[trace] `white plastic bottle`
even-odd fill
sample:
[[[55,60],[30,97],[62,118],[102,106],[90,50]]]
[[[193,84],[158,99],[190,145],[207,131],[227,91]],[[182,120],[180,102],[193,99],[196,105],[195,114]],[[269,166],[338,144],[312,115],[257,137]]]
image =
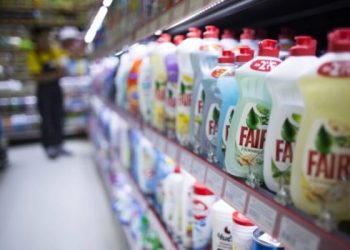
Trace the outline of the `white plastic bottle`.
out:
[[[232,218],[235,209],[221,199],[213,205],[212,209],[213,217],[212,215],[213,220],[212,225],[213,225],[212,238],[212,250],[232,250],[232,229],[233,225]]]
[[[212,225],[212,207],[216,199],[214,193],[208,188],[202,184],[196,182],[193,187],[192,205],[193,225],[192,231],[193,241],[193,246],[192,246],[194,250],[202,250],[207,249],[210,242],[211,237]]]
[[[140,73],[137,86],[138,90],[140,112],[142,117],[145,122],[149,123],[151,120],[151,118],[152,102],[154,94],[152,90],[152,70],[150,60],[150,55],[155,47],[155,42],[151,42],[147,44],[146,50],[146,54],[142,61],[142,63],[140,67]]]
[[[179,236],[181,233],[180,221],[181,221],[180,213],[182,204],[181,201],[181,197],[183,181],[183,176],[180,167],[176,166],[173,173],[169,174],[164,181],[164,202],[162,210],[162,217],[170,232],[174,234],[175,236]]]
[[[220,42],[223,47],[225,50],[229,50],[233,51],[236,47],[238,44],[238,42],[235,38],[234,40],[233,32],[229,29],[224,29],[222,34]]]
[[[192,204],[193,186],[196,181],[196,179],[190,174],[185,171],[181,172],[183,173],[184,178],[181,197],[181,204],[182,202],[181,211],[181,240],[184,247],[188,249],[192,247]]]
[[[252,245],[253,237],[253,233],[254,231],[257,227],[247,218],[242,214],[237,211],[233,213],[233,217],[232,238],[232,249],[235,250],[250,250]]]
[[[179,69],[179,74],[177,88],[176,118],[176,136],[178,141],[184,146],[188,146],[190,141],[190,114],[192,98],[192,93],[194,85],[195,76],[193,68],[191,62],[191,53],[198,50],[203,43],[203,40],[199,37],[201,37],[201,31],[196,28],[189,28],[189,33],[187,33],[187,38],[178,46],[177,51],[177,58]]]
[[[289,186],[290,175],[293,156],[293,151],[304,107],[304,103],[298,87],[297,81],[300,74],[309,67],[314,64],[319,60],[315,57],[316,47],[316,41],[308,36],[299,36],[295,38],[296,40],[296,46],[292,47],[290,51],[290,55],[286,60],[267,75],[267,85],[272,101],[272,105],[269,124],[267,129],[264,154],[264,166],[263,170],[265,183],[269,189],[276,192],[279,186],[279,181],[285,185]]]
[[[131,64],[130,63],[130,57],[128,52],[126,52],[120,57],[120,61],[115,80],[116,90],[116,95],[117,105],[122,108],[126,108],[126,103],[127,105],[126,98],[126,88],[128,75]]]

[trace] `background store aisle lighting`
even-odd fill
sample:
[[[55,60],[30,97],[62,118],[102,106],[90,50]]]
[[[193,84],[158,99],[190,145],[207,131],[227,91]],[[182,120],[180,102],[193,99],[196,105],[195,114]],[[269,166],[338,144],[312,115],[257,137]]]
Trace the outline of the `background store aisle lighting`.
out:
[[[101,26],[108,11],[108,7],[112,4],[113,0],[104,0],[103,2],[103,6],[101,6],[94,19],[90,27],[86,33],[84,39],[85,42],[87,43],[91,43],[94,39],[96,35],[97,32]]]

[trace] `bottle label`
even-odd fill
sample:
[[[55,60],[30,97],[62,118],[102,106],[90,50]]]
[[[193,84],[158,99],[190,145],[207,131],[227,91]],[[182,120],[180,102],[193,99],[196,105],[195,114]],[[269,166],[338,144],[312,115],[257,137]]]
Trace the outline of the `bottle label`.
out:
[[[194,134],[196,138],[199,136],[199,132],[202,121],[202,115],[204,106],[205,98],[206,98],[204,89],[201,83],[200,85],[196,96],[195,103],[195,110],[194,115],[195,113],[194,120]]]
[[[210,240],[211,232],[211,214],[209,210],[209,205],[211,205],[214,200],[214,198],[212,197],[208,197],[209,200],[207,201],[204,199],[200,199],[194,198],[192,202],[192,206],[193,212],[192,211],[193,219],[193,248],[195,249],[199,249],[203,248],[207,246]]]
[[[258,59],[254,61],[250,64],[250,67],[252,70],[264,72],[269,72],[274,68],[280,64],[280,61],[276,60],[260,59]]]
[[[213,249],[218,250],[232,250],[232,235],[231,230],[232,232],[231,224],[226,222],[221,222],[219,226],[220,228],[220,229],[215,235],[216,238],[213,243],[215,243],[215,246],[213,246]]]
[[[231,123],[234,113],[234,106],[230,106],[227,110],[223,127],[222,132],[222,150],[224,154],[226,151],[227,144],[229,133],[229,131]]]
[[[274,142],[271,158],[271,168],[272,176],[277,182],[279,178],[283,178],[285,184],[289,185],[290,181],[292,160],[293,160],[293,152],[295,145],[296,139],[300,124],[301,116],[300,112],[290,112],[290,115],[286,116],[283,122],[281,122],[280,127],[272,131],[272,138],[274,138]]]
[[[218,123],[220,115],[220,109],[218,104],[217,103],[213,103],[209,108],[206,123],[205,129],[206,131],[206,135],[207,139],[211,142],[212,145],[216,145],[218,125]]]
[[[233,67],[221,67],[219,68],[220,67],[216,68],[211,72],[211,76],[214,78],[225,77],[231,77],[235,76],[235,71],[231,68]]]
[[[331,62],[327,62],[321,65],[318,70],[318,74],[319,74],[326,77],[350,77],[350,61],[333,61]]]
[[[161,130],[163,130],[165,117],[165,110],[164,106],[165,98],[165,93],[166,83],[165,76],[161,75],[159,75],[156,80],[155,83],[155,92],[154,111],[154,126]]]
[[[176,108],[176,83],[174,82],[168,82],[166,90],[166,95],[165,100],[166,106],[165,104],[166,118],[166,123],[167,129],[173,130],[174,132],[175,128]]]
[[[334,119],[321,119],[316,120],[310,128],[302,160],[302,164],[303,168],[301,184],[306,197],[311,202],[334,202],[338,203],[346,202],[349,196],[348,184],[350,173],[350,125]]]
[[[262,104],[252,103],[254,102],[250,102],[245,105],[239,124],[237,132],[235,145],[236,149],[235,156],[236,160],[241,167],[248,169],[249,165],[253,171],[260,171],[262,167],[263,163],[263,152],[265,139],[269,118],[270,110]]]
[[[192,99],[193,79],[191,76],[184,74],[183,73],[180,77],[181,81],[178,91],[178,100],[176,108],[177,111],[176,116],[176,128],[177,134],[181,136],[182,137],[187,136],[189,135],[190,117],[190,111]]]

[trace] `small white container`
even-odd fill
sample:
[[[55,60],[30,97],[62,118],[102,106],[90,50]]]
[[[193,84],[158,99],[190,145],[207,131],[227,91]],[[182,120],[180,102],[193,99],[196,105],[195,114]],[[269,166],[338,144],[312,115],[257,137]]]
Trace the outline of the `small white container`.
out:
[[[212,237],[212,250],[232,250],[232,229],[233,225],[232,218],[235,209],[221,199],[215,203],[212,208],[213,218],[212,224],[213,228]]]
[[[235,250],[250,250],[252,245],[253,235],[254,230],[257,228],[250,220],[240,213],[236,211],[236,212],[233,213],[233,218],[232,218],[234,223],[232,229],[232,249]]]

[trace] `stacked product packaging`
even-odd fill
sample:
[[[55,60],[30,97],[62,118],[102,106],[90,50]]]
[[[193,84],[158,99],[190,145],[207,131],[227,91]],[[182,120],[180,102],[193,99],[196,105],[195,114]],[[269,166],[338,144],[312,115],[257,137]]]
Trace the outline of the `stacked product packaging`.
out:
[[[117,108],[137,117],[157,131],[192,151],[235,178],[243,179],[251,188],[262,187],[274,194],[276,201],[283,205],[292,205],[305,213],[316,217],[319,224],[329,229],[336,228],[338,223],[350,219],[350,189],[349,185],[350,173],[350,91],[349,87],[350,75],[350,28],[335,29],[328,34],[328,51],[320,57],[316,56],[317,42],[313,37],[306,35],[291,37],[291,31],[283,28],[278,40],[256,38],[254,29],[245,28],[238,42],[229,29],[221,31],[213,25],[208,25],[203,32],[197,28],[190,28],[186,36],[163,34],[155,41],[130,46],[128,51],[122,54],[115,66],[114,88],[115,94],[113,99]],[[217,249],[284,249],[280,243],[257,227],[254,223],[218,197],[207,187],[199,182],[172,159],[160,152],[157,147],[104,103],[96,100],[92,103],[95,111],[95,122],[115,150],[121,166],[128,170],[144,195],[148,197],[178,247],[188,249]],[[141,229],[145,223],[138,223]]]

